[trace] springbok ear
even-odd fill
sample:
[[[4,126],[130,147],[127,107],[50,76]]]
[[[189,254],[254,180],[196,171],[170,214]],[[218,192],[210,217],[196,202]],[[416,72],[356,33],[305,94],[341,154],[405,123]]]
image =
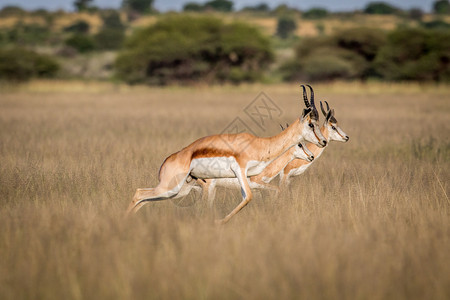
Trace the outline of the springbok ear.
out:
[[[303,120],[304,119],[311,114],[312,110],[311,106],[310,108],[307,108],[303,110],[302,117],[301,119]]]
[[[322,112],[325,117],[327,116],[327,114],[322,104],[322,101],[320,101],[320,107]]]

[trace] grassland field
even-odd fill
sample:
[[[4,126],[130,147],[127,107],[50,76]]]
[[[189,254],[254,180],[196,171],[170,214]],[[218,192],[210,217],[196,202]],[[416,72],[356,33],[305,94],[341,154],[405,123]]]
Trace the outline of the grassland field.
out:
[[[334,109],[341,128],[351,137],[348,143],[331,143],[320,158],[302,175],[293,181],[291,194],[278,197],[269,192],[255,193],[255,199],[225,226],[214,226],[213,216],[223,216],[240,202],[240,192],[219,190],[213,212],[194,194],[181,201],[163,201],[146,205],[131,220],[124,220],[123,214],[137,188],[156,186],[159,167],[165,157],[203,136],[222,132],[235,117],[246,118],[242,111],[262,90],[281,108],[282,114],[267,131],[257,134],[272,135],[279,131],[277,122],[291,122],[300,115],[302,106],[299,86],[286,84],[268,85],[216,86],[148,88],[98,83],[45,81],[31,83],[18,87],[0,86],[0,299],[292,299],[450,299],[450,86],[421,84],[335,83],[314,85],[317,100],[327,100]]]

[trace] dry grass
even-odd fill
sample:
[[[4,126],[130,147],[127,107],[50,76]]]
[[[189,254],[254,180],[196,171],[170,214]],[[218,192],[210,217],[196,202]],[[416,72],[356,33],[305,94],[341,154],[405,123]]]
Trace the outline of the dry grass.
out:
[[[450,88],[446,86],[333,84],[316,86],[317,97],[330,101],[342,126],[351,138],[348,144],[332,144],[306,174],[295,181],[292,199],[287,196],[276,199],[270,193],[254,200],[226,226],[213,226],[211,214],[200,200],[185,208],[168,201],[148,204],[131,221],[123,221],[122,215],[136,188],[156,185],[158,167],[165,157],[199,137],[219,132],[263,89],[283,108],[285,121],[291,121],[298,115],[301,106],[297,87],[288,85],[199,88],[126,88],[119,86],[77,84],[72,92],[65,83],[41,84],[42,89],[32,84],[17,90],[3,89],[0,104],[0,299],[230,299],[450,299],[450,293],[450,190]],[[222,191],[217,198],[216,215],[223,215],[239,202],[238,194]]]

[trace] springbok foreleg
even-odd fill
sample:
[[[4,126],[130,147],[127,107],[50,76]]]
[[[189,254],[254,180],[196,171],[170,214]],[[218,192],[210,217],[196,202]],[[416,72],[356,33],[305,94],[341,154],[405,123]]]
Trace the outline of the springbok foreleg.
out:
[[[238,180],[241,187],[241,191],[243,198],[243,199],[239,205],[230,213],[224,218],[220,220],[217,220],[216,223],[220,224],[224,224],[226,223],[236,214],[251,201],[252,197],[252,193],[250,188],[246,174],[246,170],[240,167],[236,167],[232,169]]]

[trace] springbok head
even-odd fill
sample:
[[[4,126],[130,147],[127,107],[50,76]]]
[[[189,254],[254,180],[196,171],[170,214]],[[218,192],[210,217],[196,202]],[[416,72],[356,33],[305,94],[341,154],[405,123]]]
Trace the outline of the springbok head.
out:
[[[326,130],[328,130],[328,140],[331,141],[347,142],[349,140],[349,136],[338,126],[338,123],[334,115],[334,109],[330,109],[329,105],[328,105],[327,101],[324,101],[326,105],[326,110],[325,110],[321,100],[320,104],[321,110],[325,118],[325,121],[324,126],[326,126]]]
[[[314,92],[311,86],[307,85],[311,91],[310,101],[308,101],[305,85],[301,85],[303,89],[303,99],[306,107],[303,111],[302,115],[300,118],[300,123],[303,127],[302,134],[301,138],[308,142],[312,143],[320,147],[324,147],[327,145],[327,141],[322,134],[320,130],[318,125],[319,115],[314,102]]]
[[[299,143],[299,144],[294,146],[294,150],[293,154],[296,159],[301,159],[306,161],[311,162],[314,160],[314,156],[312,152],[306,147],[304,143]]]

